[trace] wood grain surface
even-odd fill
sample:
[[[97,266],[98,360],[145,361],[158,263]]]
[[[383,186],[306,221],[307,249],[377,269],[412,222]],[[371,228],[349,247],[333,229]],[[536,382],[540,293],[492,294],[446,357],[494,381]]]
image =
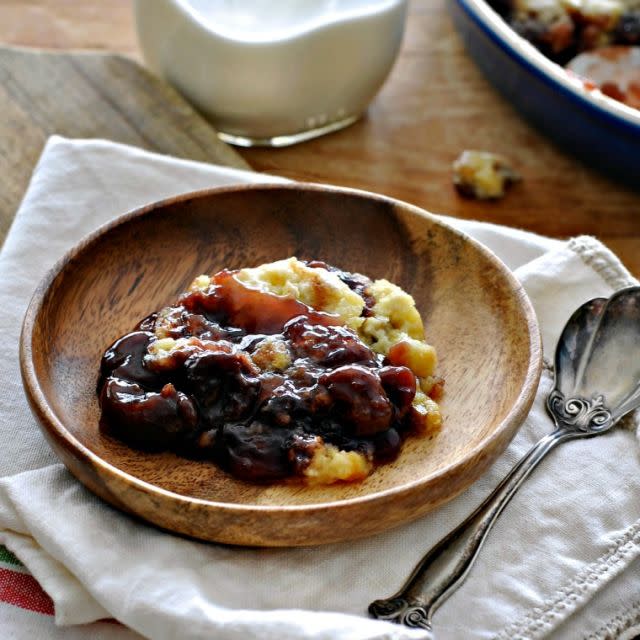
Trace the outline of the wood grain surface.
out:
[[[560,238],[586,233],[599,237],[619,255],[636,276],[640,276],[640,194],[603,177],[560,150],[526,123],[491,87],[466,54],[446,12],[446,0],[412,0],[402,53],[389,79],[370,108],[366,118],[342,132],[284,150],[243,150],[239,153],[256,169],[299,179],[328,182],[367,189],[398,197],[433,211],[516,226]],[[0,41],[28,46],[109,49],[140,58],[136,43],[130,0],[84,0],[81,4],[72,0],[6,0],[0,4]],[[503,201],[489,204],[462,200],[451,187],[450,163],[464,148],[478,148],[505,153],[525,178]],[[0,126],[0,133],[6,150],[6,127]],[[98,129],[93,135],[107,135]]]
[[[97,53],[43,53],[31,50],[0,47],[0,245],[5,236],[46,139],[55,133],[76,138],[101,137],[180,157],[243,168],[249,167],[234,150],[220,141],[209,124],[169,86],[157,79],[135,62],[122,56]]]
[[[73,473],[92,490],[116,506],[170,530],[224,543],[272,546],[319,544],[369,535],[416,518],[461,492],[483,473],[507,445],[527,413],[535,395],[541,367],[540,338],[533,310],[516,278],[485,249],[413,207],[383,198],[321,187],[253,186],[178,198],[160,206],[147,208],[84,243],[35,295],[26,316],[21,347],[21,362],[27,395],[50,443]],[[96,393],[97,365],[105,348],[153,310],[172,302],[196,274],[280,259],[284,255],[323,259],[339,267],[393,280],[413,294],[424,319],[429,338],[441,351],[438,373],[447,381],[442,401],[443,429],[431,439],[408,438],[397,461],[380,467],[363,482],[302,488],[299,484],[254,485],[234,478],[209,462],[188,460],[169,453],[143,453],[101,433]],[[430,284],[415,289],[414,282]]]

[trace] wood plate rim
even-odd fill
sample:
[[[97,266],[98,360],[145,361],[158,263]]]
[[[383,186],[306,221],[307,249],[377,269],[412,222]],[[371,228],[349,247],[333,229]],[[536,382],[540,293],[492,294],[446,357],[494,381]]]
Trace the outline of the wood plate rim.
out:
[[[394,198],[358,189],[310,183],[288,183],[274,182],[217,187],[188,192],[160,200],[135,209],[104,224],[78,242],[52,266],[36,288],[25,313],[19,344],[20,368],[27,399],[45,435],[53,440],[81,462],[97,467],[148,494],[161,496],[188,505],[196,505],[238,513],[249,512],[301,512],[316,513],[358,504],[364,504],[393,496],[401,496],[452,472],[481,455],[483,451],[510,431],[507,443],[512,439],[517,427],[524,421],[535,397],[542,369],[541,334],[534,309],[523,287],[504,263],[489,249],[475,239],[443,222],[438,216],[416,206]],[[505,417],[487,438],[468,451],[455,463],[414,481],[362,496],[341,500],[303,505],[276,505],[242,504],[184,496],[137,478],[106,461],[77,440],[58,418],[49,406],[39,384],[32,357],[33,329],[50,286],[65,267],[106,233],[135,219],[150,215],[157,209],[217,194],[247,191],[314,191],[344,194],[401,207],[446,229],[464,241],[473,245],[506,277],[524,314],[529,335],[529,360],[523,384],[517,399]],[[463,489],[476,480],[472,479]],[[445,499],[452,499],[456,494]]]

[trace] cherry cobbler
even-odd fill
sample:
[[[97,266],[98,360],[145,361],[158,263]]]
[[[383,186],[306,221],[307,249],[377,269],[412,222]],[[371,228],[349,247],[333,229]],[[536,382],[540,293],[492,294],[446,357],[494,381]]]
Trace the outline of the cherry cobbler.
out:
[[[629,106],[640,109],[640,0],[488,0],[490,5],[499,12],[515,31],[534,45],[549,58],[565,67],[570,74],[580,79],[587,90],[599,89],[602,93]]]
[[[423,323],[411,296],[392,283],[342,271],[319,261],[304,262],[292,258],[256,267],[198,276],[176,302],[143,319],[134,330],[115,341],[103,354],[98,390],[102,414],[101,429],[133,447],[149,451],[172,450],[180,455],[211,460],[241,480],[271,482],[292,478],[318,484],[362,480],[379,464],[394,460],[407,436],[429,437],[440,428],[441,416],[437,402],[444,382],[435,375],[436,355],[434,348],[425,342]]]

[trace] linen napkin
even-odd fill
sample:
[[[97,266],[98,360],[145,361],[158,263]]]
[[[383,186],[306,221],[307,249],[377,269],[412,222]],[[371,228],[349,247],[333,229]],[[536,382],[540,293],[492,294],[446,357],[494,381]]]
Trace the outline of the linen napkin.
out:
[[[180,192],[230,183],[278,180],[272,177],[165,157],[105,141],[73,141],[55,137],[48,142],[0,256],[0,436],[3,452],[0,462],[0,540],[21,559],[54,601],[57,625],[77,625],[112,616],[142,636],[157,639],[385,639],[424,638],[424,632],[366,618],[366,608],[371,599],[390,595],[401,585],[420,555],[475,508],[511,467],[552,426],[544,410],[544,399],[552,385],[552,374],[545,368],[535,406],[512,443],[491,469],[464,494],[418,521],[368,539],[313,548],[285,549],[248,549],[196,542],[165,533],[123,515],[94,497],[66,471],[49,449],[29,411],[20,382],[17,346],[21,321],[32,291],[47,269],[85,234],[124,211]],[[640,618],[640,449],[631,420],[626,426],[593,440],[571,442],[555,450],[523,486],[493,529],[467,581],[434,616],[435,635],[438,639],[499,638],[604,638],[631,635]],[[605,295],[634,282],[614,255],[594,239],[583,237],[561,242],[498,226],[446,218],[447,222],[484,242],[512,268],[529,293],[541,323],[546,359],[551,359],[559,332],[573,310],[589,298]]]

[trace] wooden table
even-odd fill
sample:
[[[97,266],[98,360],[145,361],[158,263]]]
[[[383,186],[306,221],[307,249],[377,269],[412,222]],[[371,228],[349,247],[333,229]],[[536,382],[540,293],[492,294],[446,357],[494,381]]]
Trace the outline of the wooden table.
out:
[[[446,11],[446,0],[413,0],[401,55],[392,73],[364,119],[342,132],[286,149],[241,150],[241,154],[255,169],[302,180],[320,181],[373,190],[403,199],[432,211],[515,226],[560,238],[580,234],[596,235],[613,249],[636,276],[640,276],[640,191],[635,192],[602,177],[563,152],[525,123],[509,104],[496,93],[466,55]],[[48,48],[83,48],[113,50],[141,59],[136,43],[130,0],[82,0],[4,0],[0,6],[0,42]],[[502,201],[493,203],[472,202],[459,197],[451,187],[450,164],[465,147],[492,150],[509,156],[525,179]]]

